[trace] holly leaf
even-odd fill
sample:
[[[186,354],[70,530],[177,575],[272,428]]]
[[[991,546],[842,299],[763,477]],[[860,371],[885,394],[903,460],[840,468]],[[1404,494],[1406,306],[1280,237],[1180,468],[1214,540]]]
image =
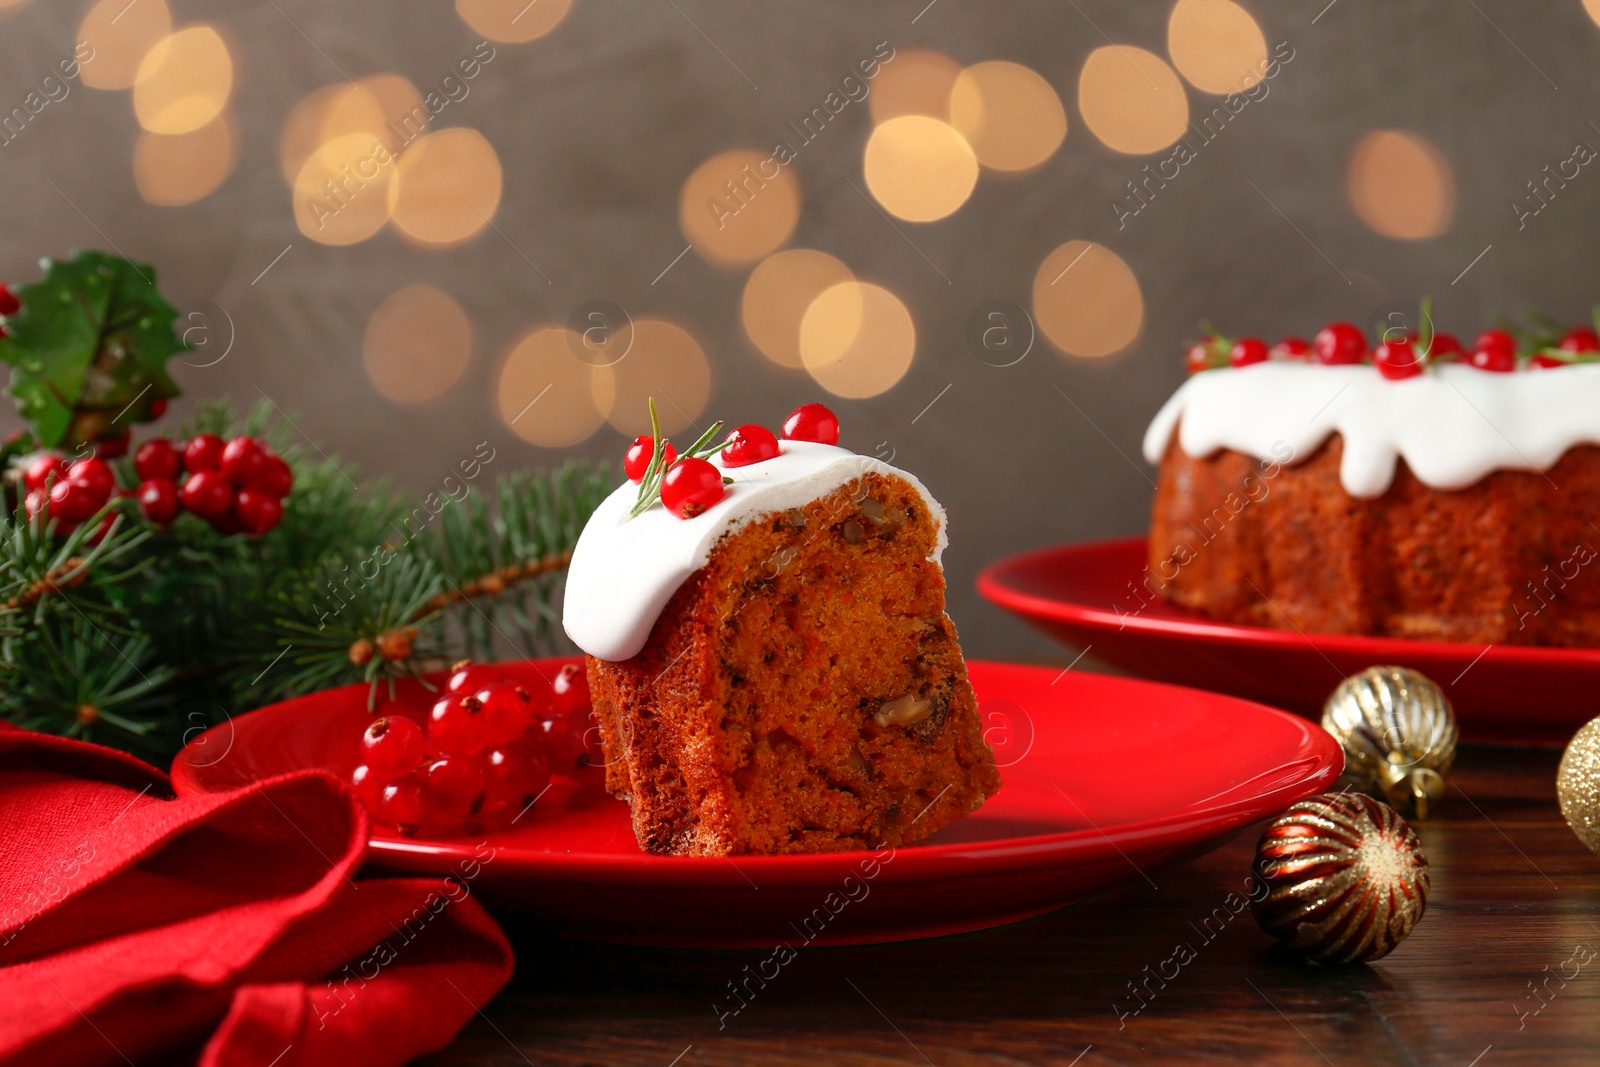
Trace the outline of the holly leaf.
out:
[[[78,251],[67,261],[43,259],[44,278],[15,290],[23,307],[4,322],[9,336],[0,340],[0,360],[12,367],[10,391],[43,446],[56,447],[94,440],[113,431],[113,424],[149,420],[151,402],[178,396],[179,390],[166,371],[167,359],[190,348],[172,329],[177,311],[159,294],[151,265],[95,251]]]

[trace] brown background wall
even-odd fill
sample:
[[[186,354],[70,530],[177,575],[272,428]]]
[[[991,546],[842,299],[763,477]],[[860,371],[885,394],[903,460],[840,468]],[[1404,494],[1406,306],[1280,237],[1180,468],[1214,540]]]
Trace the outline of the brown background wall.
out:
[[[1433,293],[1443,325],[1470,335],[1492,310],[1538,309],[1580,320],[1597,296],[1593,269],[1600,178],[1586,169],[1521,229],[1509,203],[1581,141],[1600,146],[1599,30],[1578,1],[1371,4],[1353,0],[1244,0],[1270,43],[1290,42],[1293,63],[1121,231],[1109,203],[1150,159],[1111,152],[1087,128],[1076,103],[1083,59],[1108,39],[1165,55],[1168,3],[826,2],[715,3],[708,0],[579,0],[553,33],[527,44],[496,44],[496,56],[436,124],[479,128],[496,148],[506,181],[494,226],[452,250],[421,249],[388,230],[352,247],[321,246],[298,233],[278,161],[279,132],[294,103],[319,86],[389,70],[431,87],[480,40],[447,3],[289,0],[229,4],[173,0],[175,22],[216,24],[233,53],[239,161],[218,191],[186,207],[151,206],[140,197],[130,166],[138,131],[127,94],[75,86],[0,150],[0,278],[31,280],[37,256],[97,245],[155,262],[170,298],[232,323],[233,348],[218,365],[179,372],[189,396],[269,397],[330,450],[413,487],[433,485],[481,439],[496,443],[505,464],[552,464],[565,454],[523,443],[503,423],[494,398],[501,360],[518,337],[594,298],[680,323],[703,345],[713,374],[707,417],[773,424],[797,402],[826,398],[842,415],[846,445],[871,453],[884,442],[944,500],[952,515],[951,610],[973,655],[1015,658],[1057,657],[1050,644],[978,601],[971,582],[982,563],[1029,546],[1142,531],[1151,487],[1137,448],[1148,418],[1181,379],[1180,350],[1202,316],[1233,332],[1308,333],[1335,316],[1368,324],[1387,302]],[[898,52],[931,48],[963,62],[1012,59],[1044,75],[1064,102],[1070,130],[1061,149],[1036,172],[1009,179],[985,176],[962,209],[941,222],[892,226],[859,192],[868,110],[851,106],[794,163],[805,205],[789,246],[824,249],[901,298],[918,328],[915,364],[893,389],[869,400],[833,400],[802,374],[768,364],[740,333],[738,304],[748,269],[718,269],[692,253],[651,284],[686,243],[678,222],[679,187],[695,166],[726,148],[765,145],[883,40]],[[1019,365],[993,368],[968,350],[963,327],[975,307],[997,297],[1028,307],[1034,274],[1051,250],[1075,237],[1100,242],[1127,262],[1142,288],[1146,314],[1136,343],[1100,360],[1063,356],[1041,341]],[[464,375],[438,400],[402,407],[377,395],[362,365],[362,332],[380,301],[410,282],[431,282],[463,305],[475,335]],[[1454,176],[1456,207],[1442,236],[1407,242],[1377,235],[1352,210],[1345,184],[1351,152],[1371,129],[1413,131],[1436,146]],[[86,2],[31,0],[0,19],[0,109],[16,106],[72,45]],[[619,456],[624,437],[605,426],[569,454]],[[1187,87],[1192,117],[1217,100]]]

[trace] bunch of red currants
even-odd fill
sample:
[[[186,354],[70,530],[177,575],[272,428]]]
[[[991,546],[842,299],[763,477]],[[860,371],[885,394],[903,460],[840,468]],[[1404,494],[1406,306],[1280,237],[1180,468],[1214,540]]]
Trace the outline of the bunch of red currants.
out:
[[[357,794],[374,819],[410,836],[424,830],[437,834],[473,824],[488,828],[507,828],[530,816],[560,813],[581,790],[598,791],[604,774],[597,729],[591,726],[587,681],[581,665],[569,663],[548,684],[529,689],[506,678],[492,666],[464,661],[454,667],[443,694],[426,714],[425,727],[403,714],[387,714],[370,722],[360,742],[360,761],[350,778]]]
[[[165,438],[153,438],[139,447],[132,463],[139,482],[137,489],[121,493],[135,498],[142,514],[153,523],[170,524],[185,509],[208,521],[219,533],[262,535],[276,526],[283,516],[283,502],[293,487],[293,474],[288,464],[257,439],[240,435],[226,441],[214,434],[200,434],[179,445]],[[21,473],[28,516],[46,512],[58,521],[58,533],[68,533],[101,510],[118,489],[115,470],[106,460],[125,452],[126,440],[112,439],[122,447],[101,448],[96,455],[69,461],[55,452],[39,452]]]

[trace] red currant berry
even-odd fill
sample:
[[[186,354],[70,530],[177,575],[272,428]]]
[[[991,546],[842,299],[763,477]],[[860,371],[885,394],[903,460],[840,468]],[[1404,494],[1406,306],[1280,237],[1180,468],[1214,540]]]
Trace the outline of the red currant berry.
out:
[[[1269,354],[1270,358],[1277,360],[1306,360],[1312,351],[1311,343],[1301,337],[1295,336],[1289,336],[1283,338],[1273,345]]]
[[[92,516],[105,501],[96,501],[92,489],[80,482],[68,480],[55,483],[49,491],[50,514],[65,523],[75,524]]]
[[[85,487],[97,502],[97,506],[109,499],[116,486],[114,475],[108,463],[101,459],[91,457],[75,461],[67,470],[67,479]]]
[[[252,484],[259,475],[267,456],[255,439],[245,436],[236,436],[226,443],[221,456],[220,469],[236,486],[247,486]]]
[[[739,467],[769,460],[778,456],[780,451],[777,439],[767,428],[756,425],[743,425],[730,432],[726,438],[727,444],[721,454],[725,468]]]
[[[575,717],[565,714],[556,714],[544,720],[540,726],[543,745],[552,773],[573,775],[588,766],[587,753],[582,732],[583,723],[575,721]]]
[[[570,663],[560,668],[551,684],[553,699],[550,714],[569,713],[587,709],[590,705],[590,697],[585,668],[580,663]]]
[[[1380,343],[1374,351],[1373,358],[1378,370],[1383,377],[1393,380],[1414,377],[1422,372],[1423,364],[1416,353],[1414,345],[1409,339],[1401,338],[1394,340],[1386,340]]]
[[[414,776],[408,776],[383,786],[372,811],[373,818],[394,827],[401,833],[408,836],[415,834],[427,817],[429,810],[428,798],[421,782]]]
[[[1600,336],[1593,328],[1585,327],[1578,327],[1569,331],[1562,337],[1558,347],[1564,351],[1579,353],[1587,353],[1600,351]]]
[[[1507,331],[1499,329],[1490,329],[1482,332],[1476,339],[1474,343],[1474,351],[1483,350],[1498,354],[1503,353],[1511,359],[1514,365],[1519,346],[1515,337]]]
[[[283,515],[283,505],[279,499],[254,489],[245,488],[238,491],[234,505],[234,515],[244,532],[255,535],[264,534],[277,525]]]
[[[626,476],[635,483],[641,482],[653,457],[654,447],[654,438],[649,435],[642,435],[635,438],[625,454],[624,465]],[[670,467],[679,454],[669,441],[663,441],[664,465]]]
[[[474,695],[450,694],[436,702],[430,713],[428,736],[437,750],[446,755],[470,755],[482,749],[487,742],[488,721],[482,713],[482,704]]]
[[[1442,362],[1459,360],[1465,355],[1464,350],[1459,340],[1453,335],[1446,333],[1435,333],[1432,338],[1426,352],[1423,354],[1429,362]]]
[[[184,467],[190,473],[219,470],[225,445],[221,438],[213,434],[200,434],[189,440],[184,447],[183,454]]]
[[[172,480],[164,478],[151,478],[142,482],[137,491],[137,500],[142,513],[150,521],[158,523],[168,523],[173,522],[180,510],[178,489]]]
[[[0,316],[8,316],[16,314],[21,309],[21,302],[9,286],[4,283],[0,283]]]
[[[29,462],[24,472],[24,484],[27,489],[49,489],[49,482],[65,480],[65,467],[61,457],[53,453],[41,453]]]
[[[1565,367],[1571,365],[1569,362],[1546,353],[1541,352],[1534,355],[1529,362],[1528,367],[1538,369],[1547,369]]]
[[[1514,371],[1517,365],[1515,353],[1501,348],[1476,348],[1467,356],[1466,363],[1481,370],[1502,373],[1508,373]]]
[[[424,773],[429,795],[440,815],[450,819],[461,819],[478,813],[483,806],[487,784],[487,771],[478,759],[462,756],[445,756],[429,764]]]
[[[725,494],[722,471],[704,459],[686,458],[677,462],[667,472],[661,485],[661,499],[664,506],[672,513],[683,519],[693,518],[721,500]]]
[[[808,403],[796,408],[785,420],[782,427],[782,437],[789,440],[809,441],[831,445],[837,445],[840,429],[837,417],[830,409],[819,403]]]
[[[552,774],[549,785],[540,796],[536,809],[529,815],[554,816],[566,810],[571,800],[581,790],[581,784],[574,776]]]
[[[1245,337],[1237,341],[1232,347],[1229,354],[1229,362],[1234,367],[1241,367],[1265,361],[1269,358],[1268,346],[1261,339],[1253,337]]]
[[[1211,368],[1211,354],[1210,349],[1206,344],[1198,343],[1188,347],[1185,356],[1185,365],[1188,373],[1193,374]]]
[[[469,660],[463,660],[454,665],[446,686],[447,693],[454,693],[464,691],[463,695],[473,693],[490,684],[504,680],[500,672],[492,666],[475,663]]]
[[[149,408],[149,412],[151,420],[158,420],[164,416],[168,409],[169,403],[167,399],[163,398],[158,398],[151,401]]]
[[[579,760],[585,770],[603,771],[607,762],[602,741],[601,729],[597,718],[592,711],[586,716],[574,717],[574,728],[583,727],[580,737],[585,755]]]
[[[1313,350],[1318,363],[1326,365],[1357,364],[1361,362],[1367,351],[1365,336],[1359,328],[1347,322],[1337,322],[1323,328],[1316,336],[1313,342]]]
[[[47,490],[41,488],[28,490],[24,503],[26,513],[29,519],[34,519],[47,510],[49,498]]]
[[[246,487],[266,494],[280,500],[289,495],[293,484],[293,474],[288,464],[278,456],[269,454],[265,456],[260,468]]]
[[[425,737],[420,727],[409,719],[385,716],[372,720],[362,736],[361,755],[366,765],[381,777],[390,780],[396,779],[414,770],[423,759],[425,744]]]
[[[370,812],[376,805],[383,788],[388,783],[375,774],[371,768],[365,765],[358,765],[351,774],[351,785],[357,797]]]
[[[143,443],[135,454],[135,470],[141,480],[159,479],[176,480],[182,469],[182,461],[178,451],[168,439],[156,438]]]
[[[119,458],[127,454],[131,438],[131,429],[124,429],[119,433],[101,439],[95,443],[94,455],[103,459],[110,459]]]
[[[187,509],[204,518],[215,521],[230,512],[234,501],[234,489],[221,472],[214,469],[203,469],[189,475],[181,489],[181,499]]]
[[[497,747],[483,757],[488,776],[484,809],[499,821],[507,823],[515,821],[540,795],[550,783],[548,763],[541,746],[523,740]]]
[[[483,713],[488,722],[487,735],[489,745],[501,745],[517,739],[537,720],[542,709],[535,704],[532,695],[519,684],[503,681],[490,684],[478,690],[475,695],[483,706]]]

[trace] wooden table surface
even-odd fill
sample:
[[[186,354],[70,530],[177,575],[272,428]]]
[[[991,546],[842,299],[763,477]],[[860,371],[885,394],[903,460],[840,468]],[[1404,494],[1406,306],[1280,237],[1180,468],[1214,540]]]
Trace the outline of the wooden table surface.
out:
[[[1247,876],[1258,827],[1187,866],[1151,873],[1157,889],[1142,879],[1041,918],[976,933],[893,945],[807,949],[721,1031],[711,1007],[757,951],[668,950],[551,940],[507,920],[518,958],[516,977],[448,1049],[422,1062],[437,1064],[788,1065],[1142,1064],[1147,1063],[1422,1065],[1590,1064],[1600,1062],[1600,860],[1583,849],[1562,821],[1553,792],[1558,750],[1464,747],[1437,817],[1417,825],[1433,872],[1428,913],[1407,942],[1375,965],[1335,969],[1308,967],[1279,954],[1245,911],[1208,942],[1196,928]],[[1138,1015],[1128,986],[1171,957],[1180,942],[1196,954]]]

